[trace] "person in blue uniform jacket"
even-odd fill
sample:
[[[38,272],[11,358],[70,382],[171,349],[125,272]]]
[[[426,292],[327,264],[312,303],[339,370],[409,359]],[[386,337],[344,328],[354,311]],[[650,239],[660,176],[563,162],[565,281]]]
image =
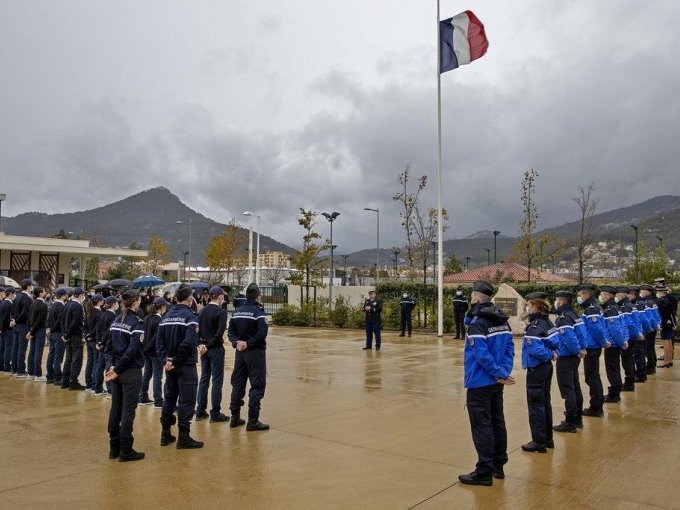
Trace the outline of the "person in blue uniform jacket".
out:
[[[415,302],[407,293],[403,293],[402,298],[400,302],[400,315],[401,313],[400,322],[400,337],[404,337],[406,330],[408,333],[408,337],[412,337],[412,313],[415,306]]]
[[[646,371],[647,375],[652,375],[656,373],[656,361],[655,345],[657,333],[660,325],[660,319],[658,313],[658,308],[652,295],[655,291],[654,286],[647,284],[642,284],[640,287],[640,294],[639,301],[645,305],[645,313],[650,324],[650,331],[646,334],[645,343]]]
[[[86,391],[94,392],[94,377],[95,369],[100,352],[96,349],[97,337],[97,324],[103,312],[101,308],[104,302],[104,297],[100,294],[95,294],[91,299],[91,308],[89,313],[86,318],[86,339],[87,359],[85,371],[86,387]]]
[[[100,353],[95,369],[96,374],[94,381],[94,394],[100,396],[111,395],[111,383],[107,381],[106,385],[107,391],[103,390],[104,378],[104,373],[108,371],[112,365],[112,351],[110,339],[110,326],[117,316],[118,307],[119,307],[118,299],[114,296],[108,296],[105,300],[102,314],[97,325],[97,341],[96,348]]]
[[[522,351],[522,368],[527,370],[526,388],[528,411],[532,440],[522,446],[522,451],[546,453],[548,448],[554,448],[552,435],[553,431],[551,397],[550,390],[552,381],[553,369],[552,361],[557,358],[557,331],[549,318],[550,306],[546,300],[547,296],[544,292],[534,292],[526,296],[527,301],[526,310],[528,324],[523,338]]]
[[[199,343],[198,326],[198,317],[189,307],[194,303],[191,286],[182,283],[177,289],[175,295],[178,302],[165,315],[161,320],[157,337],[157,351],[163,363],[166,374],[164,389],[164,401],[160,419],[162,427],[161,446],[165,446],[177,441],[176,449],[190,449],[203,447],[203,442],[194,440],[190,435],[190,427],[196,405],[198,381],[197,370],[197,348]],[[171,426],[178,423],[179,439],[172,435]],[[178,414],[175,421],[175,410]]]
[[[234,310],[242,306],[246,303],[246,296],[243,289],[240,289],[238,293],[236,295],[233,300],[233,304]]]
[[[124,462],[144,459],[145,453],[133,450],[133,424],[139,399],[144,361],[141,341],[144,333],[143,322],[136,313],[142,300],[137,289],[128,289],[122,295],[122,312],[112,323],[109,330],[112,352],[112,365],[105,375],[105,380],[111,382],[112,397],[108,423],[108,431],[110,439],[110,447],[109,458]]]
[[[621,315],[616,306],[616,299],[617,289],[610,286],[600,286],[600,301],[603,307],[602,314],[610,343],[604,353],[606,374],[610,385],[607,394],[604,398],[604,402],[609,403],[616,403],[620,402],[620,393],[622,389],[621,370],[621,356],[622,350],[628,348],[627,336],[625,322],[625,317]]]
[[[570,291],[557,291],[554,305],[556,316],[555,325],[557,333],[557,350],[558,358],[556,362],[556,374],[559,391],[565,403],[565,419],[559,424],[552,427],[555,432],[563,432],[576,433],[578,428],[582,428],[583,397],[580,386],[578,369],[580,362],[586,355],[583,331],[583,322],[572,308],[573,295]]]
[[[458,287],[453,300],[454,316],[456,331],[456,335],[453,339],[458,339],[465,338],[465,318],[469,305],[467,299],[463,293],[462,287]]]
[[[632,286],[628,288],[628,298],[633,307],[633,315],[636,317],[641,329],[641,336],[637,340],[633,342],[633,358],[635,370],[635,382],[640,383],[647,382],[646,350],[646,341],[648,334],[652,331],[652,327],[645,302],[640,298],[641,286]]]
[[[473,441],[478,457],[475,472],[458,475],[462,484],[492,486],[493,477],[501,479],[505,477],[503,467],[507,462],[507,432],[504,419],[503,400],[503,389],[505,385],[511,385],[516,382],[511,375],[514,356],[514,343],[507,316],[490,302],[494,292],[494,287],[485,281],[476,281],[473,286],[471,300],[472,307],[468,314],[468,330],[465,344],[464,363],[464,385],[467,390],[466,400]]]
[[[664,283],[659,283],[656,288],[657,304],[660,317],[660,323],[661,337],[663,341],[664,353],[664,359],[658,368],[669,368],[673,366],[673,343],[674,333],[676,326],[675,304],[669,290]]]
[[[228,339],[236,351],[231,379],[232,390],[230,403],[231,419],[230,427],[234,428],[242,425],[246,422],[240,416],[241,408],[244,404],[246,382],[250,381],[249,403],[247,431],[260,431],[269,429],[269,425],[260,422],[261,401],[265,394],[266,380],[266,339],[268,332],[266,314],[258,301],[260,297],[260,288],[255,284],[250,284],[246,290],[246,303],[235,310],[230,320],[228,330]]]
[[[628,392],[633,392],[635,388],[634,344],[635,342],[644,340],[639,320],[632,304],[628,298],[628,287],[616,288],[616,296],[615,300],[621,317],[621,324],[624,331],[624,337],[627,343],[627,347],[622,347],[621,354],[621,363],[623,367],[625,375],[625,380],[621,391]]]
[[[363,309],[365,313],[365,322],[366,344],[363,350],[372,350],[373,338],[375,336],[375,350],[378,351],[381,349],[381,314],[383,307],[382,300],[378,299],[375,290],[370,290],[368,299],[364,300]]]
[[[577,287],[577,302],[583,310],[582,319],[585,326],[584,331],[586,339],[586,355],[584,359],[584,369],[585,381],[589,388],[590,403],[588,408],[583,409],[583,416],[598,417],[603,417],[604,394],[600,374],[600,359],[603,349],[609,344],[606,329],[600,308],[595,299],[595,286],[591,284],[582,284]]]
[[[163,401],[162,387],[163,369],[163,364],[158,354],[156,346],[156,342],[160,321],[170,305],[164,298],[156,296],[153,301],[151,313],[145,316],[144,321],[144,333],[143,350],[145,361],[143,374],[142,387],[140,393],[140,405],[152,405],[157,409],[162,409]],[[148,396],[149,385],[153,377],[153,401],[150,400]]]

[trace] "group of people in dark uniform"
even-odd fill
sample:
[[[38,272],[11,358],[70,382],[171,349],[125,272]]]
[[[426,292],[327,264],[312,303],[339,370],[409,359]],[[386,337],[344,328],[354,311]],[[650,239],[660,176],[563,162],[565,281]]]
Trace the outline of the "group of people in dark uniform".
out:
[[[129,288],[106,298],[98,293],[89,297],[82,288],[55,290],[48,306],[45,290],[28,279],[21,281],[21,290],[0,287],[0,370],[13,377],[51,384],[73,391],[88,391],[97,396],[107,396],[111,401],[108,425],[110,443],[109,458],[124,462],[144,459],[145,453],[134,451],[133,424],[138,405],[152,405],[161,411],[161,447],[175,442],[178,449],[202,448],[203,443],[190,437],[190,421],[208,419],[212,423],[230,423],[232,429],[246,424],[247,431],[266,431],[270,426],[259,421],[261,401],[265,394],[266,380],[265,352],[268,327],[258,285],[251,284],[234,299],[234,311],[228,322],[224,290],[218,286],[211,287],[200,311],[193,289],[187,283],[177,287],[172,303],[158,296],[142,311],[142,295],[138,289]],[[225,357],[224,339],[225,332],[235,352],[230,405],[231,417],[221,412]],[[248,382],[250,386],[248,421],[240,417]],[[85,385],[79,384],[85,348],[87,352]],[[42,359],[46,342],[50,342],[44,377]],[[211,410],[207,413],[207,394],[211,384]],[[149,399],[149,385],[153,378],[153,400]],[[199,382],[197,368],[200,356],[201,377]],[[175,424],[178,430],[178,438],[172,434]]]
[[[574,433],[583,427],[583,416],[598,418],[604,416],[604,404],[615,404],[621,402],[621,392],[632,392],[659,368],[673,367],[673,342],[677,312],[677,300],[661,278],[653,284],[623,287],[580,285],[573,291],[556,291],[553,303],[548,301],[549,296],[541,291],[526,295],[526,327],[522,342],[521,363],[526,373],[526,393],[531,440],[521,446],[527,452],[545,453],[554,447],[553,432]],[[508,462],[506,432],[503,408],[503,386],[515,384],[512,372],[514,357],[514,342],[507,315],[492,303],[493,285],[479,280],[473,285],[470,311],[466,314],[465,373],[466,401],[474,444],[478,454],[478,461],[474,472],[458,476],[463,484],[491,486],[494,478],[504,479],[504,465]],[[558,424],[554,425],[551,401],[551,387],[554,370],[561,397],[565,403],[565,418]],[[589,389],[589,406],[585,407],[579,379],[579,366],[583,360],[585,381]],[[600,359],[603,352],[606,375],[609,382],[608,393],[604,394],[600,373]],[[664,343],[664,357],[657,359],[654,348],[658,331]],[[574,296],[581,311],[577,312],[573,307]],[[555,315],[555,323],[550,318],[551,312]]]

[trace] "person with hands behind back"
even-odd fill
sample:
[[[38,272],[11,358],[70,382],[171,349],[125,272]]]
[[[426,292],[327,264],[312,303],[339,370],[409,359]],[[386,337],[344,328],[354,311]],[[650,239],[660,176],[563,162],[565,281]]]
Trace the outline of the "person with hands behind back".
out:
[[[462,484],[491,486],[493,482],[492,476],[501,479],[505,477],[503,467],[508,462],[507,447],[507,432],[505,424],[503,406],[503,389],[505,385],[515,384],[514,378],[510,375],[513,367],[514,347],[512,332],[508,323],[508,316],[490,302],[495,290],[488,282],[478,281],[473,285],[466,340],[464,358],[464,385],[467,390],[466,401],[474,445],[478,455],[476,469],[472,473],[458,475]]]
[[[139,399],[144,361],[142,349],[143,330],[143,322],[136,313],[141,303],[141,297],[137,289],[128,289],[122,295],[122,312],[114,320],[109,329],[112,357],[112,365],[105,374],[105,380],[111,383],[111,407],[109,415],[108,428],[110,439],[110,459],[118,458],[120,462],[143,460],[146,454],[133,450],[134,439],[132,435],[134,420]]]

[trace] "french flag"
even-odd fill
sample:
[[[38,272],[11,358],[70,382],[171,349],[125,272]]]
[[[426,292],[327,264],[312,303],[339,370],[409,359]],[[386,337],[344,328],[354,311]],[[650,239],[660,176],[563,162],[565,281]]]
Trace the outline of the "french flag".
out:
[[[471,10],[467,10],[457,15],[440,22],[440,74],[457,68],[461,65],[467,64],[483,56],[487,51],[489,45],[483,25]]]

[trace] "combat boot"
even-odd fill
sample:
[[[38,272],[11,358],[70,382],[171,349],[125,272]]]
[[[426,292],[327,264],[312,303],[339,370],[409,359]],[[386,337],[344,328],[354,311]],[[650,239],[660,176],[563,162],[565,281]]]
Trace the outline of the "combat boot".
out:
[[[479,475],[475,470],[471,473],[467,474],[462,474],[458,477],[460,482],[467,485],[473,485],[492,486],[493,482],[493,479],[491,475]]]
[[[602,417],[604,416],[603,409],[585,408],[583,411],[582,415],[584,416],[593,417]]]
[[[553,426],[553,431],[558,432],[563,432],[576,433],[577,429],[574,422],[576,420],[571,420],[567,418],[558,425]]]
[[[110,440],[110,446],[109,459],[113,460],[119,458],[121,450],[120,444],[118,440],[112,440],[114,439]]]
[[[607,403],[619,403],[621,399],[620,398],[620,394],[621,388],[617,387],[610,387],[609,386],[607,395],[604,396],[604,402]]]
[[[160,441],[160,445],[162,446],[166,446],[176,441],[176,437],[171,433],[171,429],[168,425],[168,427],[163,427]]]
[[[177,449],[195,449],[202,448],[204,444],[203,442],[194,440],[190,436],[188,431],[180,431],[178,440],[176,445]]]
[[[621,386],[621,391],[626,392],[634,392],[635,390],[635,385],[634,381],[627,381]]]
[[[240,418],[240,412],[238,411],[233,411],[232,409],[231,414],[232,414],[230,424],[230,428],[235,428],[241,426],[245,424],[245,420]]]
[[[120,453],[119,462],[123,462],[136,461],[141,460],[145,458],[145,454],[143,452],[139,452],[135,451],[132,447],[122,447]]]
[[[259,421],[259,416],[249,417],[248,422],[246,428],[247,431],[260,431],[269,430],[270,426]]]

